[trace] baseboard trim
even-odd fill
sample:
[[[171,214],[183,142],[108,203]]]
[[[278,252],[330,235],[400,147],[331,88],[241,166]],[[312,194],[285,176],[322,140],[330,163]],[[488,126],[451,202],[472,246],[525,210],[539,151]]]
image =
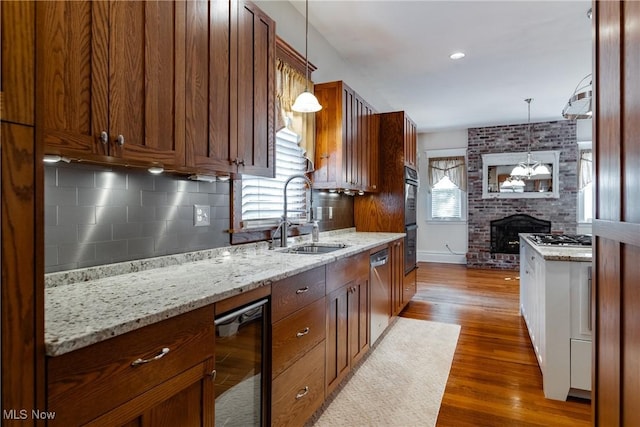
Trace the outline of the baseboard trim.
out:
[[[451,264],[460,264],[467,265],[466,254],[453,254],[446,252],[439,252],[417,251],[417,260],[420,262],[448,263]]]

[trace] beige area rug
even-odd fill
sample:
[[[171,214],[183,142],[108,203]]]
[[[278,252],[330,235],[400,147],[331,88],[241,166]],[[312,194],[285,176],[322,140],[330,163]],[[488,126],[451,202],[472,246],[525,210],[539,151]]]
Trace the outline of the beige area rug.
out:
[[[422,427],[435,426],[442,398],[448,377],[460,330],[459,325],[404,318],[397,318],[397,320],[378,341],[375,347],[355,371],[340,391],[335,394],[322,412],[315,414],[309,425],[326,427],[347,426],[351,427],[360,426],[403,427],[418,426]]]

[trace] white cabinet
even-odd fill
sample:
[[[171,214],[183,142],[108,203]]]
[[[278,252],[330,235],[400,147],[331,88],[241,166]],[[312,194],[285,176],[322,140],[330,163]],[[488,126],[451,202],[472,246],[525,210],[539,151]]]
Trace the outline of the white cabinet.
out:
[[[544,255],[525,239],[521,237],[520,252],[520,306],[543,377],[543,385],[545,397],[558,400],[565,400],[569,394],[587,398],[591,387],[591,334],[590,297],[591,291],[590,276],[591,262],[566,260],[572,257]]]

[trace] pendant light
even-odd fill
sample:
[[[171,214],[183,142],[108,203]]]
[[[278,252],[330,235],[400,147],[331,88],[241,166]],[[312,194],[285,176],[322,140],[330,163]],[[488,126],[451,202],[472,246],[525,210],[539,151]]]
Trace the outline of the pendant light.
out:
[[[308,26],[309,22],[308,11],[308,0],[305,1],[305,20],[306,18],[305,27],[305,74],[306,80],[305,87],[305,91],[298,96],[292,106],[292,110],[301,113],[310,113],[320,111],[322,108],[314,94],[309,91],[309,76],[308,53]]]
[[[531,149],[530,151],[531,140],[530,105],[532,98],[525,99],[528,105],[528,117],[527,140],[527,157],[526,162],[521,162],[512,170],[510,176],[528,179],[535,175],[541,175],[550,174],[548,167],[540,162],[535,161],[531,159]]]

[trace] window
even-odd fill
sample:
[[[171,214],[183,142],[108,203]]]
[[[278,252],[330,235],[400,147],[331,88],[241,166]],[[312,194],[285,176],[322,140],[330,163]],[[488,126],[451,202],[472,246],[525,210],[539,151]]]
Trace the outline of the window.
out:
[[[428,180],[429,184],[427,200],[428,213],[427,218],[431,221],[466,221],[466,164],[464,156],[435,157],[430,157],[428,152]]]
[[[265,225],[273,225],[284,213],[283,194],[285,181],[292,175],[305,173],[307,168],[307,161],[303,155],[303,150],[298,144],[299,136],[285,127],[276,134],[276,160],[275,164],[276,176],[272,179],[245,175],[242,179],[242,222],[243,228],[248,228]],[[293,222],[300,221],[306,221],[306,211],[308,191],[304,179],[292,180],[288,187],[287,195],[288,215]]]
[[[589,148],[579,149],[578,174],[578,223],[591,223],[593,218],[593,195],[594,191],[593,186],[593,173],[592,150]]]

